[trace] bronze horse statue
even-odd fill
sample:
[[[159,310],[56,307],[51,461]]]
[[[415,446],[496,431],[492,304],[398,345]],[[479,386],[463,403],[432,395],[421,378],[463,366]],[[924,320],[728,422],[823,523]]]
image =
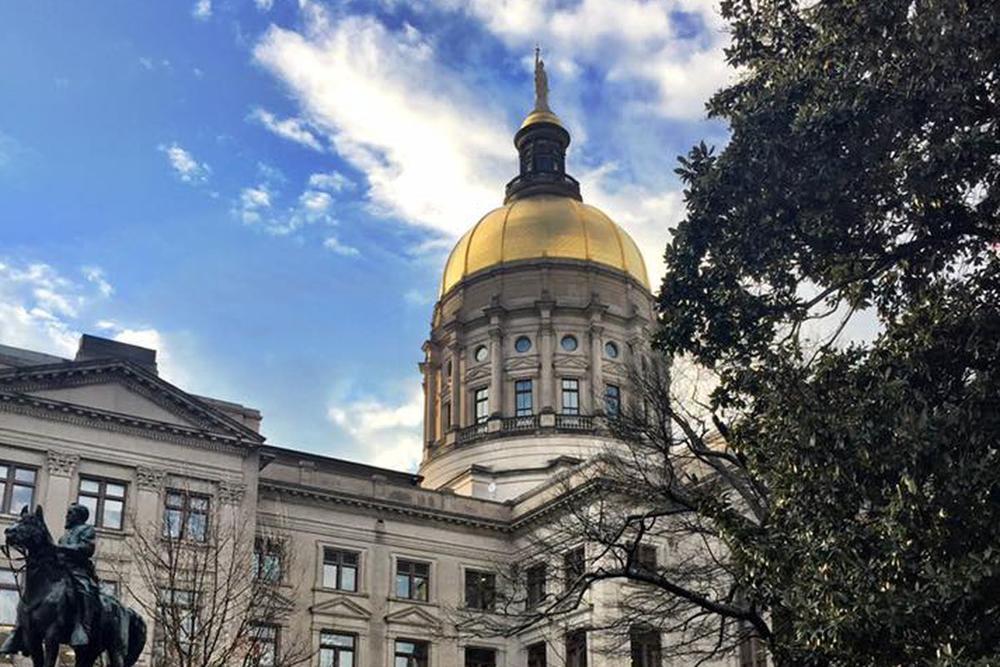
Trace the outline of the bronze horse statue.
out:
[[[6,546],[23,554],[25,561],[24,587],[17,611],[19,628],[23,631],[24,648],[32,660],[33,667],[56,667],[60,644],[68,644],[76,624],[79,602],[69,569],[62,561],[39,506],[33,513],[24,508],[17,522],[5,530]],[[75,647],[75,667],[92,667],[102,654],[106,654],[108,667],[132,667],[138,659],[146,643],[146,624],[134,610],[125,608],[113,595],[100,594],[100,604],[92,611],[95,616],[88,625],[94,629],[87,645]]]

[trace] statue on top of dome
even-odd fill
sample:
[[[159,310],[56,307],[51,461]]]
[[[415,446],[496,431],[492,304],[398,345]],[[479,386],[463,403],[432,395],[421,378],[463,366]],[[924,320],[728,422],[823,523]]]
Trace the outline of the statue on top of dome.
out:
[[[548,95],[549,91],[547,74],[545,70],[544,63],[540,55],[540,47],[536,45],[535,54],[535,68],[534,77],[536,101],[535,102],[535,110],[540,111],[551,111],[548,104]]]

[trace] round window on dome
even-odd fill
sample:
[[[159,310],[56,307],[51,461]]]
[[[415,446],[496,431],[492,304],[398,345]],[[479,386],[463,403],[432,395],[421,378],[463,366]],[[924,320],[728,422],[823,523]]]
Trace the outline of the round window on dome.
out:
[[[605,343],[605,354],[608,358],[613,359],[618,358],[619,354],[619,349],[617,344],[613,341],[609,341]]]
[[[480,345],[475,349],[474,356],[475,361],[482,362],[486,360],[488,356],[488,348],[484,345]]]
[[[578,342],[575,336],[571,335],[566,335],[561,338],[560,344],[562,349],[568,352],[574,352],[578,347]]]
[[[532,347],[532,343],[530,338],[526,336],[519,336],[515,341],[514,347],[517,352],[521,353],[525,353],[529,351]]]

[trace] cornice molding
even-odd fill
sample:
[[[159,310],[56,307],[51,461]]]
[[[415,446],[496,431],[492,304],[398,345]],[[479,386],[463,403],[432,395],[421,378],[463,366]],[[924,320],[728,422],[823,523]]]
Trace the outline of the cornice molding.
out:
[[[0,392],[0,412],[10,412],[55,421],[145,438],[207,448],[228,453],[244,453],[246,449],[256,446],[258,443],[201,429],[136,417],[129,415],[18,393]]]

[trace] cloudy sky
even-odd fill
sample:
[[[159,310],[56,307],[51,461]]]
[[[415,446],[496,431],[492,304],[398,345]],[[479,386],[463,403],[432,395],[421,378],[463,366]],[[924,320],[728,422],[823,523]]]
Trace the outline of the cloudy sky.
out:
[[[540,42],[549,69],[552,106],[573,132],[568,169],[582,182],[584,199],[603,208],[639,241],[653,276],[660,274],[662,248],[682,212],[675,158],[700,139],[716,145],[725,142],[725,128],[704,120],[704,100],[729,77],[722,56],[726,35],[711,0],[391,0],[332,2],[285,0],[208,0],[64,2],[37,0],[0,6],[0,342],[71,357],[82,331],[158,348],[163,376],[189,390],[251,405],[264,411],[263,430],[272,443],[394,467],[412,468],[419,456],[420,395],[417,369],[445,256],[456,238],[502,198],[503,185],[517,169],[511,136],[532,103],[531,51]]]

